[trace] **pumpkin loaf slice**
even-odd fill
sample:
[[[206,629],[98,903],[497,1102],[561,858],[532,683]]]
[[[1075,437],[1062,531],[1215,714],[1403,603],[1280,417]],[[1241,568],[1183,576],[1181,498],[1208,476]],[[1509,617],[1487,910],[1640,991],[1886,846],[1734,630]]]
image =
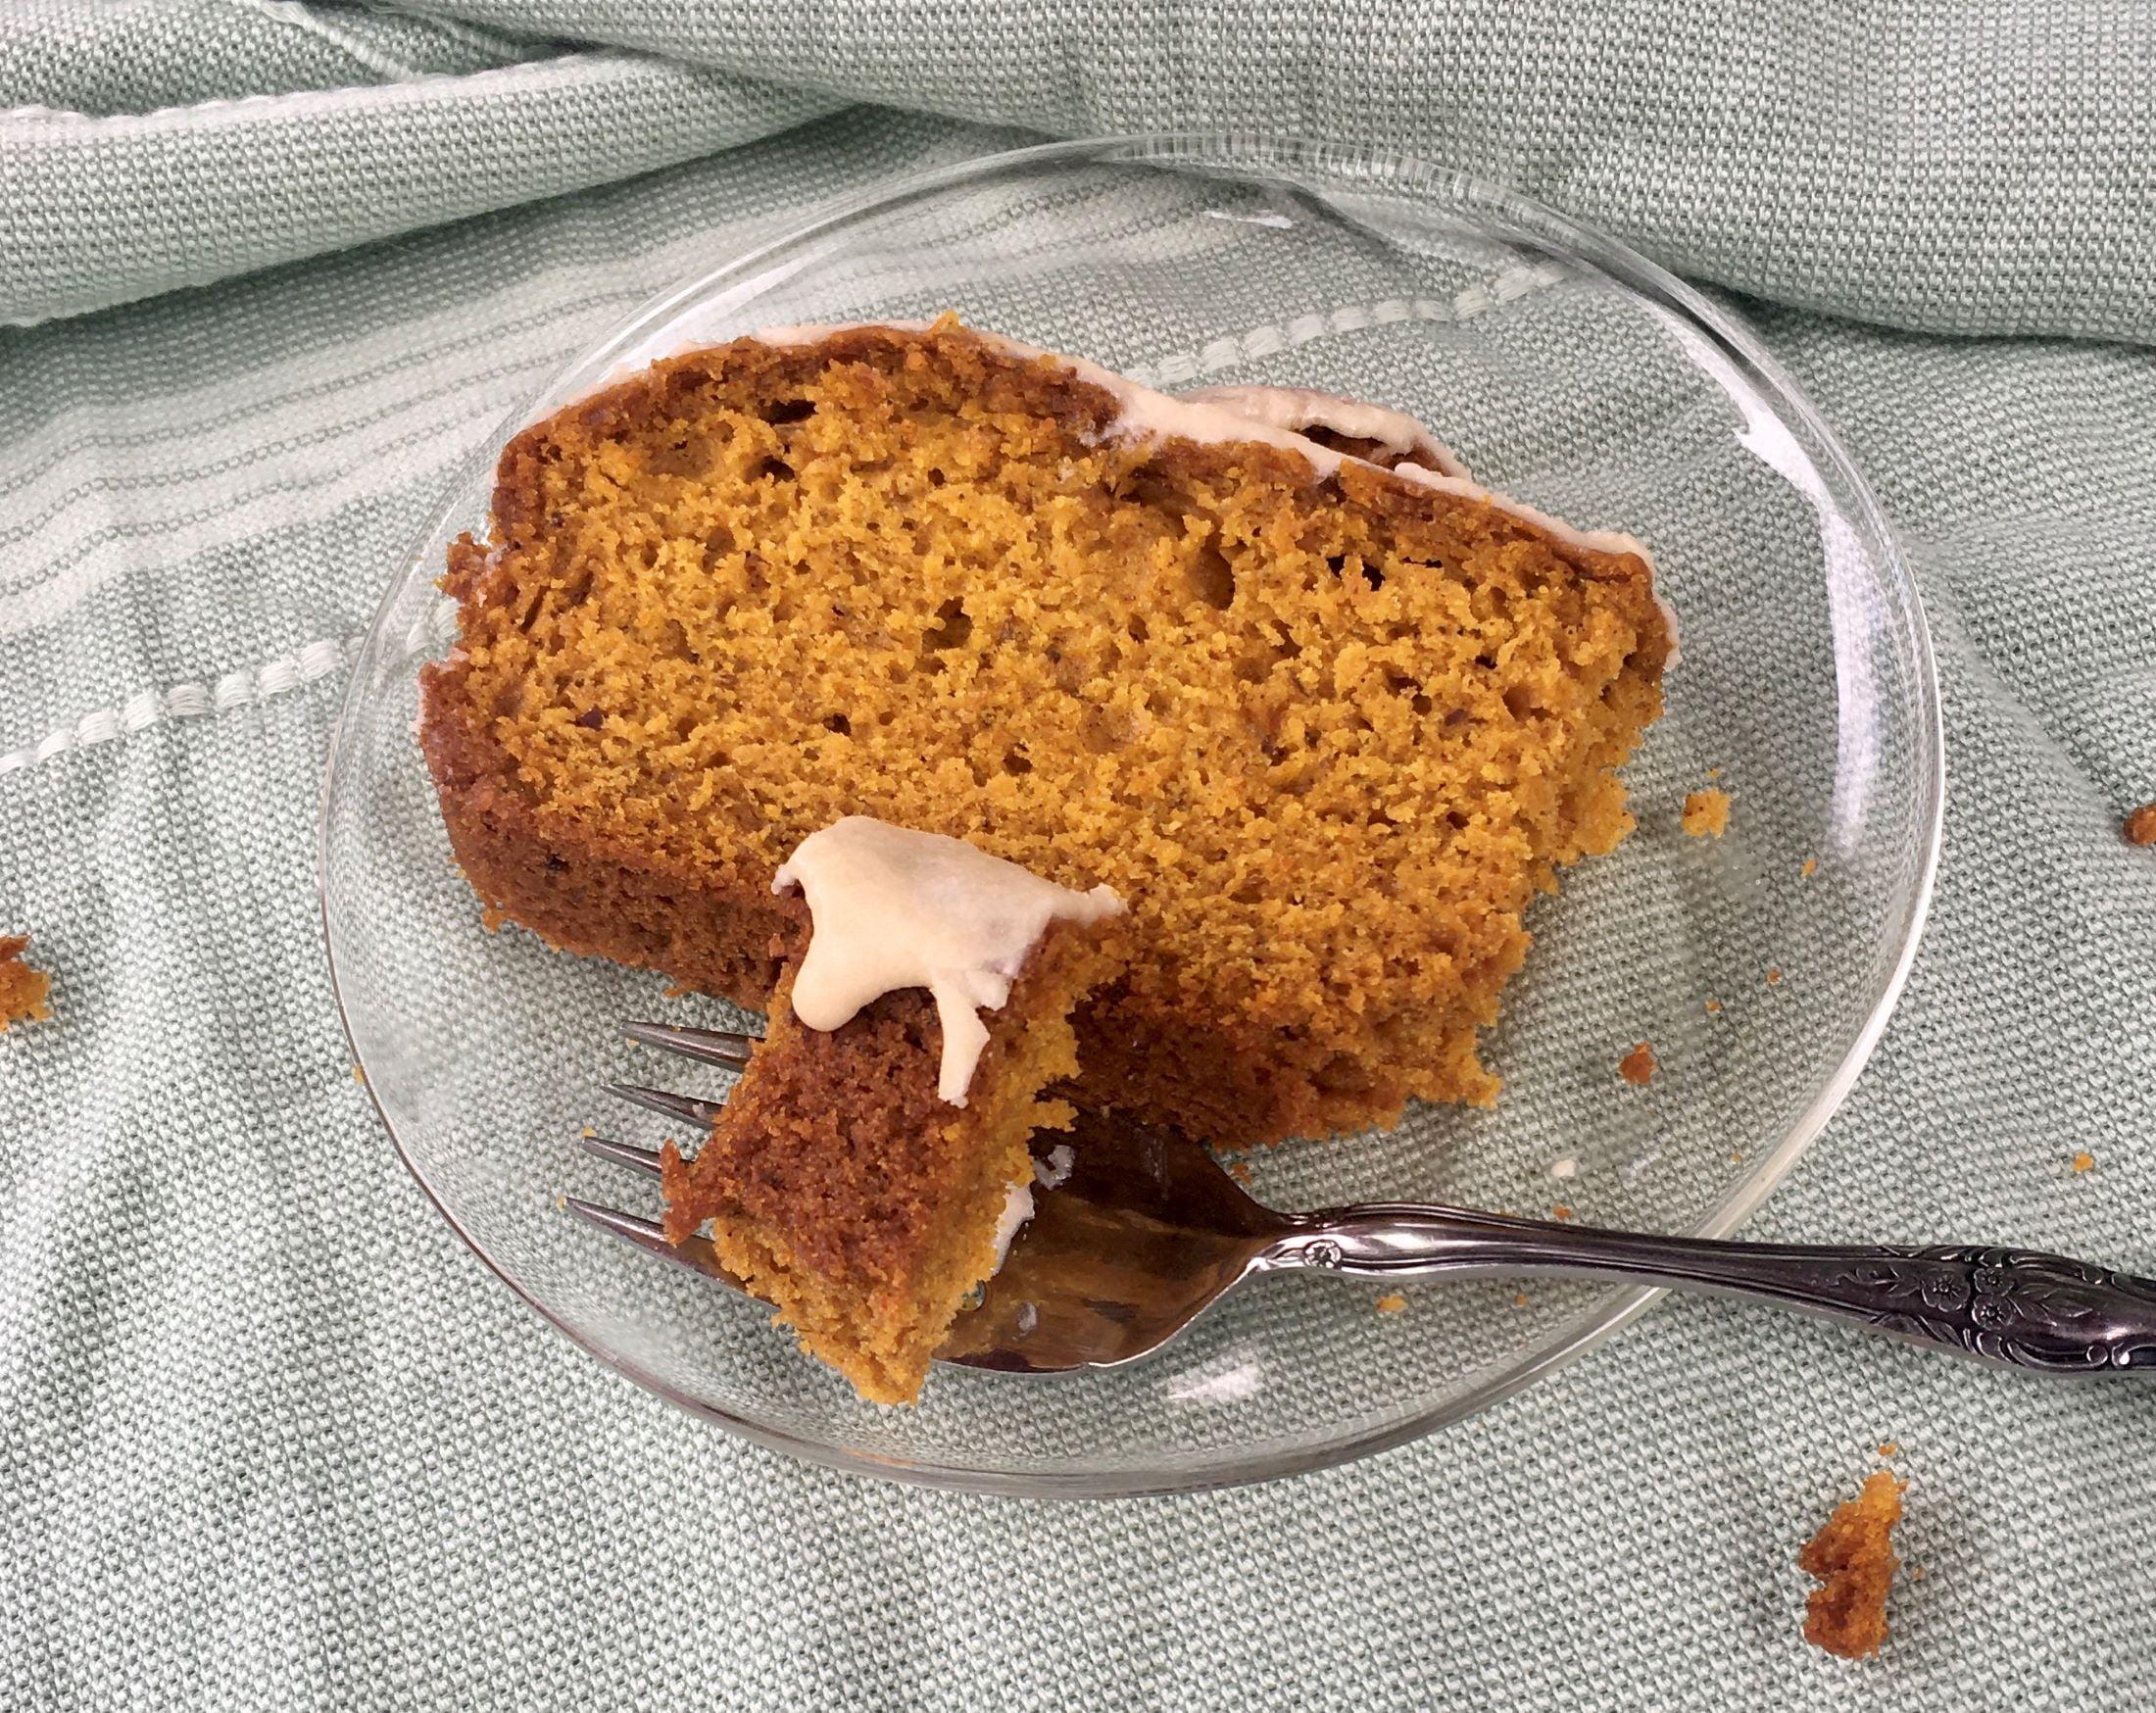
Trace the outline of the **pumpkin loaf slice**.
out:
[[[1394,1122],[1407,1098],[1489,1102],[1497,1088],[1476,1049],[1531,941],[1522,915],[1565,864],[1612,848],[1633,826],[1617,771],[1656,714],[1672,638],[1639,542],[1577,530],[1480,486],[1399,412],[1260,386],[1182,400],[944,318],[934,324],[779,329],[668,359],[524,430],[500,461],[490,535],[455,546],[444,585],[461,603],[461,645],[424,678],[423,739],[457,858],[493,919],[520,921],[560,947],[663,970],[683,984],[761,1008],[805,928],[771,878],[801,839],[852,812],[962,839],[1061,885],[1108,884],[1131,902],[1129,969],[1080,1005],[1081,1098],[1234,1145]]]

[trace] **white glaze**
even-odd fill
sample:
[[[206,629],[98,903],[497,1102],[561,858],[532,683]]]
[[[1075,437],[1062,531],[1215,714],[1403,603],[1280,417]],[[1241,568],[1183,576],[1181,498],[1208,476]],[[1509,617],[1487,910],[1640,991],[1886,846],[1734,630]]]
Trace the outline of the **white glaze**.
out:
[[[1468,473],[1455,455],[1421,422],[1403,412],[1308,388],[1250,384],[1188,389],[1176,396],[1188,401],[1217,405],[1248,420],[1258,420],[1298,433],[1319,425],[1350,438],[1373,441],[1405,462],[1447,475],[1466,478]]]
[[[1000,1269],[1018,1231],[1035,1212],[1033,1186],[1029,1183],[1017,1183],[1007,1187],[1006,1196],[994,1236],[994,1256],[991,1273]]]
[[[807,1027],[834,1031],[883,994],[908,988],[927,988],[935,1002],[943,1038],[938,1092],[942,1100],[962,1107],[988,1032],[977,1011],[1002,1009],[1025,961],[1051,921],[1065,919],[1088,925],[1122,911],[1121,900],[1105,884],[1078,894],[959,841],[853,814],[805,839],[776,873],[774,893],[800,886],[811,911],[812,933],[791,993],[793,1011]]]

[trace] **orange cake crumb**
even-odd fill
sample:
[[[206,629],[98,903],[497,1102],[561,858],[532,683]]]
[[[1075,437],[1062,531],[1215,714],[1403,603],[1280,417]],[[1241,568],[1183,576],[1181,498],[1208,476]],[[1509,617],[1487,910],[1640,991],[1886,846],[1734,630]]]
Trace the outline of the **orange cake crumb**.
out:
[[[1768,968],[1765,977],[1766,983],[1771,986],[1780,984],[1783,979],[1783,970],[1778,966]]]
[[[2084,1150],[2076,1153],[2071,1162],[2072,1169],[2076,1174],[2085,1173],[2093,1169],[2096,1162],[2092,1152]]]
[[[1407,1305],[1405,1297],[1397,1292],[1380,1297],[1375,1300],[1374,1307],[1377,1312],[1384,1314],[1396,1314],[1404,1310]]]
[[[1525,1307],[1529,1305],[1529,1297],[1525,1292],[1516,1292],[1513,1298],[1514,1306]]]
[[[1242,1159],[1235,1159],[1228,1164],[1227,1169],[1232,1177],[1245,1186],[1249,1186],[1252,1180],[1251,1169],[1248,1162]]]
[[[1682,812],[1682,824],[1687,834],[1696,839],[1721,837],[1727,831],[1732,800],[1728,793],[1712,788],[1687,794]]]
[[[0,1032],[4,1032],[14,1023],[47,1018],[51,1013],[47,1003],[51,977],[22,960],[22,955],[29,944],[28,936],[0,936]]]
[[[1723,1003],[1719,999],[1710,998],[1704,1002],[1704,1008],[1708,1014],[1719,1014],[1723,1009]]]
[[[770,890],[784,853],[847,813],[961,838],[1054,882],[1106,882],[1131,904],[1130,969],[1080,1007],[1080,1093],[1207,1139],[1251,1143],[1396,1123],[1409,1098],[1489,1104],[1498,1091],[1476,1047],[1531,942],[1523,916],[1570,863],[1613,849],[1634,827],[1618,771],[1659,711],[1670,635],[1644,559],[1320,444],[1123,430],[1125,396],[1095,372],[978,334],[948,317],[927,329],[858,326],[797,344],[745,339],[669,358],[523,430],[499,461],[488,538],[456,542],[442,586],[459,602],[460,647],[423,673],[422,740],[456,856],[487,908],[564,949],[662,970],[680,985],[760,1008],[808,928],[804,911]]]
[[[1900,1448],[1898,1441],[1887,1441],[1879,1444],[1877,1448],[1878,1454],[1882,1457],[1891,1457],[1898,1454]]]
[[[1650,1082],[1659,1067],[1649,1042],[1642,1040],[1620,1062],[1618,1068],[1620,1076],[1627,1082],[1635,1086],[1643,1086]]]
[[[1809,879],[1816,874],[1818,867],[1818,861],[1816,857],[1807,857],[1800,867],[1800,878]]]
[[[2127,841],[2137,846],[2148,846],[2156,843],[2156,802],[2151,802],[2135,808],[2125,816],[2122,829]]]
[[[1810,1593],[1804,1632],[1806,1640],[1831,1653],[1851,1659],[1872,1656],[1888,1634],[1885,1608],[1891,1581],[1899,1562],[1892,1545],[1892,1530],[1901,1518],[1904,1484],[1883,1469],[1869,1476],[1857,1497],[1840,1505],[1799,1554],[1799,1568],[1824,1585]]]
[[[1558,1221],[1570,1221],[1574,1215],[1574,1209],[1568,1204],[1557,1204],[1550,1209],[1551,1217]]]

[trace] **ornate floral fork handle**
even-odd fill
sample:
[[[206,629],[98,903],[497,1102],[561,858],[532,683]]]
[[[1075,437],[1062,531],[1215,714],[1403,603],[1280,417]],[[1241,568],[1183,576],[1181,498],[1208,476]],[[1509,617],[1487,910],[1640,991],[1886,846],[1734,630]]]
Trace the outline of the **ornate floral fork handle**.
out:
[[[1314,1270],[1370,1278],[1513,1273],[1618,1280],[1760,1298],[1856,1323],[1914,1343],[1946,1346],[2002,1364],[2058,1373],[2156,1372],[2156,1282],[2052,1253],[1984,1246],[1822,1247],[1732,1243],[1609,1231],[1416,1204],[1371,1204],[1294,1217],[1256,1259],[1252,1270]]]

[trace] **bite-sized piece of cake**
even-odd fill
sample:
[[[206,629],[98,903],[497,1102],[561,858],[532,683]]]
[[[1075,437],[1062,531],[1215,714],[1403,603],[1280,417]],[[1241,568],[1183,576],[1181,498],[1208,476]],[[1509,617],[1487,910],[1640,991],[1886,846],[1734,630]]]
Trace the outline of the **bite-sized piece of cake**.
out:
[[[50,976],[22,960],[29,943],[27,936],[0,936],[0,1032],[4,1032],[14,1023],[44,1018],[50,1015],[47,1001],[50,988]]]
[[[1108,892],[1067,892],[957,841],[851,817],[806,840],[780,874],[805,890],[814,928],[806,958],[782,972],[765,1038],[693,1160],[668,1144],[662,1160],[667,1236],[677,1243],[705,1224],[724,1264],[793,1328],[805,1348],[839,1370],[871,1401],[905,1403],[916,1398],[933,1355],[970,1293],[994,1272],[1015,1228],[1031,1210],[1032,1134],[1068,1125],[1072,1108],[1042,1092],[1078,1071],[1071,1007],[1120,968],[1120,903]]]
[[[1892,1546],[1892,1531],[1901,1519],[1903,1483],[1883,1469],[1869,1476],[1857,1497],[1841,1504],[1800,1552],[1799,1568],[1824,1585],[1809,1594],[1804,1636],[1811,1644],[1848,1659],[1873,1655],[1886,1636],[1886,1603],[1899,1560]]]
[[[1616,771],[1657,712],[1670,633],[1639,543],[1576,530],[1473,484],[1383,412],[1168,398],[1100,369],[965,329],[949,317],[933,325],[781,330],[667,360],[523,431],[500,461],[490,539],[456,544],[444,585],[461,603],[462,643],[424,677],[423,738],[457,858],[494,920],[515,919],[561,947],[662,969],[685,985],[761,1006],[802,929],[768,890],[781,859],[806,835],[853,811],[958,837],[1062,884],[1107,883],[1133,902],[1130,970],[1081,1007],[1079,1095],[1234,1145],[1394,1122],[1407,1097],[1488,1102],[1497,1090],[1475,1046],[1530,943],[1522,912],[1566,862],[1612,848],[1633,826]]]

